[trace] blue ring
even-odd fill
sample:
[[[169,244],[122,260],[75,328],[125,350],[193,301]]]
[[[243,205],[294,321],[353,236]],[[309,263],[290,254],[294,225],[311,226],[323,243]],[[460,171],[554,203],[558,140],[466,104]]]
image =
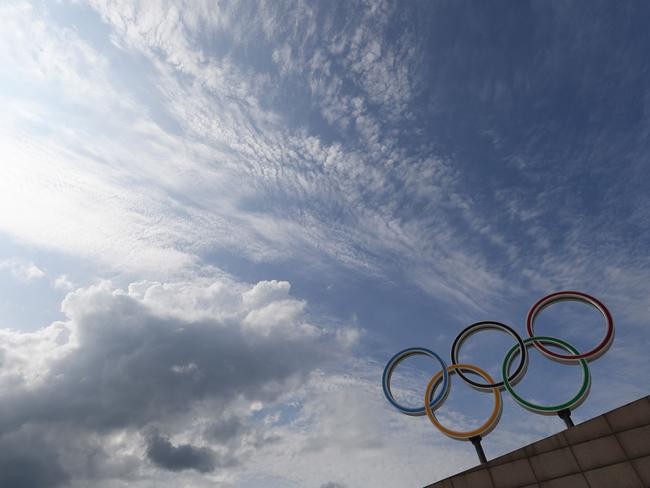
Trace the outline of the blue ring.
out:
[[[400,362],[410,356],[419,354],[431,357],[437,360],[440,364],[443,372],[442,387],[436,397],[431,400],[430,404],[433,411],[437,408],[437,404],[443,400],[446,395],[449,384],[449,375],[446,364],[441,357],[429,349],[418,347],[412,347],[401,351],[395,354],[388,362],[383,372],[382,379],[383,392],[389,402],[398,410],[406,415],[417,416],[422,416],[426,414],[425,408],[409,408],[401,406],[394,398],[390,389],[390,380],[394,370]]]

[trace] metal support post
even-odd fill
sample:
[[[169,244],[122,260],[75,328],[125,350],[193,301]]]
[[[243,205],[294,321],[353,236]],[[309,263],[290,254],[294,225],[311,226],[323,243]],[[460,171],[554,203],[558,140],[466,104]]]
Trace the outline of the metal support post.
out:
[[[557,414],[565,423],[567,428],[573,427],[575,425],[574,424],[571,418],[571,411],[569,408],[558,411]]]
[[[482,447],[481,442],[482,437],[479,435],[475,435],[477,436],[470,437],[469,440],[471,441],[474,446],[479,459],[482,465],[483,464],[487,463],[487,460],[484,451]]]

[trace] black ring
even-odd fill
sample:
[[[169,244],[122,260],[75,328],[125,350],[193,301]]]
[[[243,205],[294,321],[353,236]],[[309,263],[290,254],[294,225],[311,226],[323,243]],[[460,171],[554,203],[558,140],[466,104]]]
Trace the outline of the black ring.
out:
[[[480,330],[487,329],[499,330],[507,333],[516,339],[518,343],[520,352],[520,361],[518,367],[508,378],[509,383],[515,383],[520,375],[524,371],[527,364],[528,358],[527,348],[522,339],[516,331],[509,326],[500,322],[490,321],[482,321],[470,325],[458,334],[452,345],[451,352],[451,364],[458,364],[458,353],[463,341]],[[501,381],[490,384],[479,383],[465,376],[461,369],[455,370],[462,379],[473,387],[483,390],[495,388],[504,389],[504,382]]]

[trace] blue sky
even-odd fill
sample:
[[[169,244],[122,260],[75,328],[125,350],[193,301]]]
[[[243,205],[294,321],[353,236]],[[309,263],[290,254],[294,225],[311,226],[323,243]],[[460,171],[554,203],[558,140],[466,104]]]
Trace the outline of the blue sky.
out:
[[[398,349],[416,345],[431,348],[447,359],[454,336],[469,323],[491,319],[507,323],[523,334],[527,309],[546,293],[575,288],[599,297],[612,310],[618,331],[611,350],[591,366],[594,377],[590,398],[573,414],[578,422],[647,394],[650,214],[648,165],[650,8],[638,2],[521,2],[505,4],[478,2],[179,2],[3,2],[0,38],[0,146],[2,153],[0,188],[0,379],[4,398],[0,413],[0,453],[0,480],[19,486],[263,486],[295,487],[422,486],[475,464],[472,447],[443,437],[426,419],[401,416],[383,398],[379,382],[384,363]],[[506,396],[502,422],[484,442],[489,458],[560,430],[561,421],[524,412]],[[579,304],[563,304],[543,312],[538,330],[567,339],[584,351],[596,344],[604,329],[597,312]],[[560,400],[577,388],[579,371],[532,354],[530,373],[519,388],[533,399]],[[440,415],[452,425],[479,423],[489,410],[489,398],[457,382]],[[462,356],[496,375],[509,339],[490,332],[469,341]],[[399,398],[416,404],[434,368],[424,359],[401,367],[395,380]]]

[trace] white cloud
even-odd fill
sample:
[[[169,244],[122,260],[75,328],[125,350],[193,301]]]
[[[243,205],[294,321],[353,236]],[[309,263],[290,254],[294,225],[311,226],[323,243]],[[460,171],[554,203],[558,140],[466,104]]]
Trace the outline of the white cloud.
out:
[[[293,259],[318,265],[329,258],[354,269],[380,275],[396,267],[424,289],[462,302],[491,295],[492,285],[508,286],[480,255],[470,255],[456,227],[455,216],[446,216],[445,206],[469,208],[457,191],[458,179],[448,162],[431,157],[429,148],[414,148],[411,154],[398,147],[393,133],[369,106],[381,105],[388,118],[401,116],[412,93],[410,70],[413,63],[409,37],[400,38],[398,47],[385,45],[375,27],[387,28],[392,9],[381,3],[367,9],[355,28],[340,32],[329,21],[320,26],[309,6],[302,5],[290,14],[310,19],[293,38],[285,29],[287,24],[269,5],[252,16],[255,22],[243,30],[237,9],[199,4],[172,10],[159,3],[95,2],[95,7],[111,30],[115,53],[101,53],[73,30],[54,23],[37,8],[7,10],[6,47],[35,29],[53,61],[47,76],[34,78],[35,89],[51,94],[64,86],[63,109],[20,99],[7,101],[0,123],[6,136],[0,141],[11,164],[0,184],[0,209],[0,229],[20,241],[78,256],[127,274],[165,280],[196,270],[205,254],[222,248],[254,261]],[[207,36],[221,34],[236,44],[250,42],[254,32],[263,32],[270,42],[291,46],[274,57],[286,65],[295,55],[327,118],[353,124],[361,137],[352,145],[343,138],[326,143],[304,128],[288,131],[286,114],[269,102],[281,81],[231,58],[209,56],[200,42]],[[167,131],[146,102],[128,89],[129,81],[118,77],[111,60],[121,57],[138,61],[139,78],[152,80],[152,93],[160,93],[155,110],[172,119],[177,129]],[[7,49],[6,58],[28,70],[40,64],[39,52]],[[423,210],[416,215],[400,215],[399,209],[414,196]],[[323,40],[340,46],[341,53],[317,47]],[[87,84],[103,96],[78,97]],[[26,129],[36,124],[47,128],[46,135]],[[426,271],[430,283],[421,282],[421,270]],[[474,218],[470,210],[464,210],[468,221]],[[95,130],[87,129],[89,114]],[[20,83],[21,70],[12,75]],[[82,108],[83,118],[73,115]]]
[[[474,454],[462,443],[454,443],[440,435],[426,419],[407,417],[390,409],[377,384],[380,371],[373,363],[363,360],[347,362],[345,366],[352,369],[349,374],[314,373],[309,381],[293,397],[301,406],[298,416],[288,424],[275,426],[270,432],[279,436],[278,444],[268,449],[262,449],[249,465],[256,471],[275,477],[281,477],[302,486],[325,486],[333,477],[349,488],[368,486],[422,486],[474,464]]]
[[[284,300],[289,296],[290,286],[290,282],[273,280],[271,281],[264,281],[257,284],[250,290],[242,294],[243,303],[247,306],[251,306],[258,307],[267,305],[278,300]]]
[[[364,334],[363,330],[357,327],[342,327],[336,331],[336,338],[344,347],[349,348],[354,346],[358,344],[361,338]]]
[[[53,282],[53,286],[56,290],[67,291],[74,289],[74,283],[69,279],[67,275],[63,274],[57,277]]]
[[[551,244],[540,208],[557,194],[557,189],[532,194],[497,185],[491,206],[468,191],[456,161],[441,159],[430,145],[403,146],[399,139],[412,124],[410,111],[419,91],[418,42],[409,31],[391,38],[383,35],[399,12],[389,2],[369,2],[342,25],[327,8],[317,16],[314,7],[298,2],[253,6],[200,3],[172,9],[162,2],[92,2],[110,31],[113,51],[103,52],[73,29],[58,24],[36,7],[3,6],[2,61],[17,68],[6,74],[15,83],[29,88],[30,97],[3,98],[0,144],[9,163],[0,184],[0,229],[20,241],[92,260],[120,272],[162,280],[196,271],[203,257],[216,250],[227,250],[252,261],[292,260],[317,266],[331,258],[342,265],[379,276],[399,272],[433,296],[470,308],[481,308],[505,293],[519,294],[523,283],[538,290],[603,280],[592,263],[604,260],[621,270],[647,269],[647,260],[616,251],[614,261],[603,253],[583,253],[596,228],[566,215],[557,217],[573,228],[560,243]],[[234,50],[253,47],[281,68],[277,74],[233,54],[213,54],[202,41],[217,37]],[[290,117],[277,98],[299,85],[314,107],[297,107]],[[130,88],[132,81],[120,74],[118,59],[138,66],[134,75],[148,85],[150,100]],[[327,140],[307,128],[306,118],[313,108],[334,126]],[[34,93],[61,100],[61,106],[43,103]],[[46,48],[16,49],[27,37],[39,40],[28,45]],[[515,228],[501,226],[504,214]],[[531,268],[530,252],[538,259]]]
[[[17,279],[28,282],[40,279],[46,276],[47,273],[33,263],[19,258],[11,258],[0,262],[0,270],[7,270]]]

